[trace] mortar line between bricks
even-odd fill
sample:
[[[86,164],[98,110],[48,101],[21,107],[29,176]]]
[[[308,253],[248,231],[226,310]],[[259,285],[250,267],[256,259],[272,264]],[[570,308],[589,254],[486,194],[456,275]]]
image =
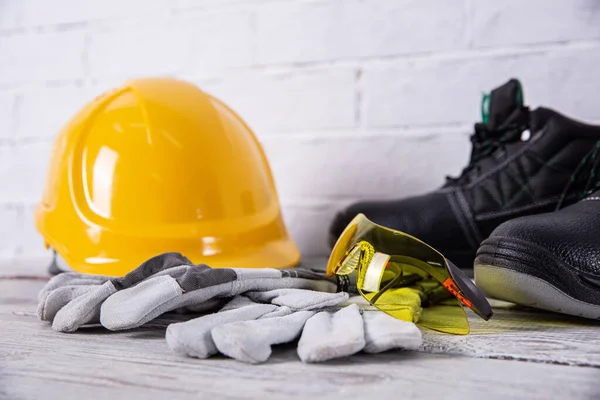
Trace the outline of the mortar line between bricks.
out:
[[[19,137],[17,136],[12,138],[0,138],[0,147],[15,147],[21,145],[38,144],[43,143],[48,144],[52,144],[56,138],[53,136],[33,136]]]
[[[512,46],[484,47],[474,47],[469,49],[448,51],[439,51],[359,57],[340,58],[333,60],[314,60],[295,62],[287,62],[264,64],[259,64],[243,68],[243,69],[277,73],[293,72],[302,69],[308,70],[313,69],[317,70],[328,68],[351,68],[375,66],[393,66],[394,63],[407,62],[466,61],[510,57],[525,57],[541,53],[548,53],[553,55],[564,51],[579,50],[587,50],[600,48],[600,40],[573,40],[575,41],[525,44]]]
[[[183,6],[174,6],[172,9],[173,15],[176,16],[185,13],[198,13],[220,11],[243,11],[250,8],[255,9],[267,5],[277,4],[281,0],[248,0],[244,1],[240,1],[232,3],[219,4],[218,6],[210,5],[193,6],[189,7]],[[286,5],[292,5],[306,3],[323,3],[323,1],[307,0],[287,0],[288,4]],[[193,4],[201,4],[197,2]]]
[[[12,125],[11,127],[12,131],[12,135],[10,139],[16,139],[22,123],[20,114],[21,108],[23,101],[23,94],[21,93],[14,94],[13,105],[11,112],[12,114]]]
[[[84,36],[84,43],[83,50],[81,56],[81,60],[83,71],[84,80],[85,79],[87,79],[90,75],[90,73],[91,69],[89,59],[89,50],[91,42],[91,36],[90,32],[86,32]]]
[[[251,46],[250,53],[250,59],[252,64],[255,65],[259,53],[257,37],[258,37],[257,17],[256,12],[253,10],[249,11],[249,15],[250,33],[252,38],[250,46]]]
[[[9,92],[13,91],[26,92],[30,90],[38,90],[51,88],[66,87],[80,87],[84,85],[89,80],[82,78],[75,78],[71,79],[61,79],[57,80],[55,79],[41,80],[36,82],[22,83],[12,84],[0,83],[0,92],[6,91]]]
[[[25,35],[31,32],[31,31],[24,27],[17,27],[13,28],[8,28],[0,29],[0,37],[9,37],[14,36]]]
[[[473,0],[465,0],[465,5],[466,19],[465,30],[466,44],[468,49],[473,49],[474,40],[473,35],[473,12],[474,14]]]
[[[257,134],[258,140],[306,140],[351,139],[398,137],[420,139],[432,137],[433,138],[443,135],[465,135],[470,133],[472,129],[472,124],[462,123],[445,123],[447,124],[424,125],[404,127],[396,127],[372,129],[355,129],[351,128],[347,130],[341,129],[315,129],[308,131],[288,131],[277,133],[272,132]],[[7,138],[0,138],[0,147],[14,147],[22,145],[37,144],[43,143],[50,144],[54,142],[55,136],[18,136]]]
[[[0,84],[0,92],[3,91],[14,91],[23,90],[24,88],[24,86],[19,84]]]
[[[355,124],[359,129],[364,127],[366,123],[365,118],[367,106],[366,105],[364,85],[364,76],[362,68],[358,68],[356,72],[355,87]]]
[[[462,135],[471,133],[473,123],[444,123],[440,124],[407,126],[383,128],[347,129],[313,129],[304,131],[265,132],[257,134],[259,139],[284,138],[341,138],[345,137],[352,138],[401,136],[406,137],[423,137],[453,134]]]
[[[229,75],[238,73],[289,74],[291,78],[301,73],[309,73],[327,71],[334,69],[359,69],[372,68],[409,67],[411,63],[418,62],[426,63],[471,61],[510,57],[528,57],[541,53],[558,54],[562,51],[585,50],[592,50],[600,48],[600,40],[596,41],[583,41],[542,45],[537,44],[518,47],[477,48],[456,52],[439,52],[384,56],[362,57],[337,60],[326,60],[291,63],[249,65],[240,67],[224,69],[220,75],[206,76],[200,76],[185,74],[175,74],[185,76],[189,79],[195,79],[212,83],[225,81]],[[81,78],[56,80],[52,79],[41,80],[34,85],[43,85],[58,86],[94,82],[105,79],[127,79],[117,74],[109,76],[96,76],[90,74]],[[0,83],[0,91],[18,90],[33,84],[25,84]]]
[[[25,232],[26,227],[25,220],[25,205],[21,202],[16,208],[18,225],[16,228],[15,234],[20,238],[22,237]],[[18,240],[14,247],[13,252],[16,257],[23,256],[25,248],[24,244],[22,240]]]
[[[458,52],[437,52],[406,55],[378,56],[359,58],[350,58],[339,60],[320,60],[301,62],[250,65],[226,69],[221,75],[201,76],[187,73],[186,77],[202,82],[206,82],[210,84],[217,84],[226,80],[230,74],[245,74],[288,75],[293,78],[301,74],[317,73],[339,69],[345,69],[350,70],[358,68],[362,70],[373,68],[412,68],[414,63],[422,63],[426,65],[434,63],[445,63],[492,60],[506,58],[525,58],[546,53],[559,56],[561,52],[596,50],[600,48],[600,40],[596,41],[584,41],[535,46],[505,48],[469,49]]]
[[[0,37],[11,37],[20,36],[37,35],[42,36],[46,34],[53,33],[73,32],[78,31],[82,32],[89,31],[90,26],[94,21],[87,22],[81,22],[63,23],[43,25],[20,26],[16,28],[0,30]]]
[[[84,29],[91,30],[104,27],[107,22],[111,24],[116,24],[112,30],[119,30],[129,25],[130,21],[127,16],[121,16],[117,17],[110,17],[92,18],[62,22],[50,23],[46,24],[42,23],[37,23],[29,25],[23,25],[19,19],[16,27],[0,29],[0,35],[11,36],[30,33],[39,34],[54,32],[64,32]],[[193,19],[196,15],[200,16],[212,13],[253,11],[267,3],[276,4],[280,0],[250,0],[233,3],[194,7],[179,7],[175,5],[169,6],[167,10],[171,18],[176,19],[180,19],[183,15],[187,19]],[[287,0],[292,3],[308,3],[315,2],[314,0]],[[159,15],[149,15],[149,19],[155,21],[161,20]],[[21,19],[23,15],[18,15]]]

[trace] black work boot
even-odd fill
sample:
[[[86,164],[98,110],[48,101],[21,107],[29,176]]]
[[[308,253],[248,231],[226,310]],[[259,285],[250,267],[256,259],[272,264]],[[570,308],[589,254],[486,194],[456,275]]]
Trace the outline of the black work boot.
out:
[[[330,229],[330,238],[332,245],[355,214],[362,213],[373,222],[413,235],[434,247],[461,268],[472,269],[476,251],[482,241],[500,224],[516,217],[547,212],[555,210],[564,191],[582,158],[593,148],[600,135],[600,127],[588,125],[572,120],[550,109],[540,108],[531,111],[523,103],[522,89],[518,80],[513,79],[492,91],[483,101],[483,122],[475,124],[475,133],[470,137],[473,144],[470,162],[458,178],[447,178],[446,184],[437,190],[427,194],[391,201],[360,202],[350,206],[335,217]],[[563,206],[577,201],[573,194],[568,194],[562,201]]]
[[[518,218],[501,224],[482,244],[476,255],[474,270],[476,284],[487,296],[519,304],[587,318],[600,319],[600,190],[596,190],[582,201],[555,212]],[[600,173],[598,153],[596,157],[596,174]]]

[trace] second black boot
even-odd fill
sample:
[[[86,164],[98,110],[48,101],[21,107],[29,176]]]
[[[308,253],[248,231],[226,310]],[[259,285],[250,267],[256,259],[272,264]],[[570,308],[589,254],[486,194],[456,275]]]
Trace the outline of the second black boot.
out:
[[[592,149],[600,138],[600,127],[577,122],[547,108],[531,110],[523,104],[523,95],[520,81],[512,79],[483,98],[483,122],[475,124],[474,133],[471,137],[473,147],[470,162],[459,177],[451,178],[439,189],[423,195],[388,201],[367,201],[354,204],[337,214],[330,228],[330,245],[334,244],[336,239],[356,214],[361,213],[374,222],[413,235],[434,247],[461,268],[471,269],[479,245],[501,223],[520,216],[543,213],[555,210],[559,202],[566,206],[578,200],[574,193],[561,198],[582,158]]]
[[[489,297],[556,312],[600,320],[600,190],[592,193],[581,201],[556,212],[523,217],[508,221],[497,228],[482,244],[477,253],[474,269],[476,285]]]

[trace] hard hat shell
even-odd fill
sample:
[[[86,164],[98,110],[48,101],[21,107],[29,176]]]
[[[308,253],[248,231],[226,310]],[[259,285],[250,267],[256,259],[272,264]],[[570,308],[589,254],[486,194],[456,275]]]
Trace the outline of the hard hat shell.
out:
[[[301,254],[287,231],[282,218],[277,192],[268,162],[261,146],[251,130],[237,114],[223,103],[190,83],[172,78],[146,78],[127,81],[123,86],[97,97],[77,113],[60,132],[54,144],[44,192],[35,214],[36,226],[46,241],[76,272],[122,276],[156,254],[173,251],[182,253],[195,263],[205,263],[213,267],[266,267],[279,268],[296,266]]]

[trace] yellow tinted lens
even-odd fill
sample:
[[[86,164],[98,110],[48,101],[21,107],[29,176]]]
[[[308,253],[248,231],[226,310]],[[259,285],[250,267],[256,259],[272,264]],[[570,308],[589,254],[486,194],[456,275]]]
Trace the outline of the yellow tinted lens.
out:
[[[356,241],[355,240],[358,231],[359,225],[364,225],[366,218],[360,214],[351,221],[339,237],[331,253],[327,266],[327,275],[332,275],[336,273],[336,269],[339,269],[341,261],[343,260],[347,253],[352,247]]]
[[[447,304],[433,306],[423,309],[423,312],[418,323],[421,326],[442,332],[456,334],[461,334],[465,335],[469,333],[470,329],[467,317],[464,309],[458,299],[452,298],[447,300]]]
[[[372,305],[398,319],[414,322],[418,325],[443,332],[458,334],[467,334],[469,330],[468,320],[460,301],[444,287],[443,282],[450,277],[444,258],[439,252],[412,236],[377,225],[360,214],[352,222],[340,237],[333,250],[328,265],[328,272],[342,274],[356,274],[356,284],[359,291]]]
[[[392,316],[399,319],[415,323],[421,326],[443,332],[457,334],[469,334],[469,326],[467,318],[461,303],[435,278],[430,275],[420,261],[403,257],[392,257],[382,272],[377,272],[381,278],[376,286],[368,279],[369,268],[379,268],[371,262],[366,268],[359,269],[357,278],[359,292],[374,306]]]

